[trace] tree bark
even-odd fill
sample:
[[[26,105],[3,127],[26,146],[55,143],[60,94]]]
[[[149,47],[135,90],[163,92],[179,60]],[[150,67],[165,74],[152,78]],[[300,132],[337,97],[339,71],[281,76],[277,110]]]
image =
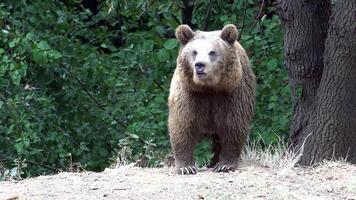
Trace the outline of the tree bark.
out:
[[[290,129],[290,133],[289,144],[294,148],[298,147],[302,142],[306,135],[305,129],[310,122],[310,114],[314,107],[314,100],[316,92],[318,88],[324,66],[323,61],[324,46],[327,31],[331,5],[329,1],[321,0],[310,1],[298,0],[283,0],[279,2],[277,11],[282,19],[285,31],[284,39],[285,59],[285,67],[288,72],[289,80],[292,92],[292,97],[294,104],[294,114]],[[301,87],[301,96],[297,95],[297,87]]]
[[[329,20],[331,5],[330,1],[320,0],[286,0],[279,3],[279,12],[285,28],[285,66],[288,72],[292,93],[296,102],[294,109],[294,117],[291,124],[289,143],[296,152],[303,152],[300,162],[303,165],[310,165],[325,159],[345,158],[352,162],[356,162],[356,36],[356,0],[338,0],[332,9],[332,15]],[[301,96],[297,96],[295,91],[297,86],[301,87]]]
[[[323,73],[315,102],[317,106],[306,132],[310,134],[310,138],[306,139],[303,155],[299,163],[303,165],[309,165],[327,159],[334,159],[345,158],[352,163],[356,163],[356,34],[356,0],[338,0],[333,8],[332,15],[329,22],[329,27],[324,56],[324,68]]]

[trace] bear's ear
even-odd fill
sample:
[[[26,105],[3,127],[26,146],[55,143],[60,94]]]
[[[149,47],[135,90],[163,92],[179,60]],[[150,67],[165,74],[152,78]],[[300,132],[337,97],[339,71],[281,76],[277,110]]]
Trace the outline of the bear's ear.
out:
[[[221,32],[220,36],[221,38],[229,43],[234,43],[236,41],[238,36],[238,32],[236,26],[232,24],[229,24],[225,26],[224,27]]]
[[[176,28],[176,30],[175,35],[179,42],[183,45],[187,44],[194,36],[194,33],[191,28],[187,25],[181,25]]]

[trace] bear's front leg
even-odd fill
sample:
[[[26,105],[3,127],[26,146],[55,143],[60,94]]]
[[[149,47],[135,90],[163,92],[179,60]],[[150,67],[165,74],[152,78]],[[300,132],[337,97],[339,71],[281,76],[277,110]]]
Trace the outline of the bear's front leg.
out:
[[[237,167],[239,160],[241,152],[242,147],[241,144],[242,142],[229,140],[224,142],[221,145],[221,151],[219,156],[219,160],[214,167],[213,171],[216,172],[224,172],[235,171]]]
[[[173,133],[175,134],[171,134],[171,138],[170,138],[174,156],[175,160],[175,172],[179,174],[196,174],[197,170],[193,156],[194,146],[195,148],[196,142],[196,138],[193,137],[186,134],[180,133],[182,134]]]

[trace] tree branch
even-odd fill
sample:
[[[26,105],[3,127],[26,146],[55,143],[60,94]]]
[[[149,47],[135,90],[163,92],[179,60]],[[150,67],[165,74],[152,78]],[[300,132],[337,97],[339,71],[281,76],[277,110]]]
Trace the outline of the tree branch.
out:
[[[39,166],[45,168],[49,169],[53,171],[57,172],[61,171],[57,168],[51,167],[51,166],[36,162],[27,160],[24,162],[26,163]]]
[[[33,161],[28,160],[24,160],[24,163],[35,165],[45,168],[49,169],[56,172],[57,172],[61,171],[57,168],[44,164]],[[0,162],[11,161],[16,159],[10,158],[0,158]]]
[[[78,82],[81,87],[91,100],[95,103],[98,108],[104,111],[106,111],[105,107],[101,104],[99,102],[90,92],[86,84],[77,77],[75,76],[72,77]],[[112,113],[110,111],[109,114],[113,119],[116,122],[124,128],[127,128],[127,125],[122,122],[114,117]],[[66,70],[70,75],[70,70],[64,65],[62,65]]]
[[[264,16],[266,7],[266,3],[265,0],[260,0],[262,1],[260,5],[260,9],[258,15],[256,17],[257,20],[259,20]]]
[[[206,30],[208,28],[209,20],[208,20],[210,16],[211,10],[212,10],[213,0],[210,0],[209,3],[207,11],[205,17],[205,22],[203,28],[203,30]]]
[[[247,8],[247,3],[248,5],[247,0],[245,0],[244,3],[244,12],[242,25],[240,30],[240,34],[238,35],[238,39],[236,40],[240,41],[242,37],[242,35],[245,25],[246,14]]]

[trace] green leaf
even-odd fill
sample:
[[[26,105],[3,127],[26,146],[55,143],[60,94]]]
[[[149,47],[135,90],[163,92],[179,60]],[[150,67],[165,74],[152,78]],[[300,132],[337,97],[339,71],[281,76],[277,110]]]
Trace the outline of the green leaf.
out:
[[[48,59],[46,54],[44,54],[46,53],[38,49],[33,49],[32,53],[33,59],[36,63],[42,64],[47,63]]]
[[[229,16],[223,15],[221,17],[220,15],[220,19],[219,17],[220,21],[222,21],[223,22],[228,20],[229,18]]]
[[[99,148],[98,151],[100,156],[107,156],[108,153],[106,149],[104,148]]]
[[[149,51],[153,50],[154,44],[152,40],[146,40],[148,41],[144,41],[142,46],[143,50],[148,51]]]
[[[3,105],[3,101],[0,101],[0,109],[1,109]]]
[[[21,154],[22,153],[24,148],[23,143],[16,143],[14,146],[17,152],[17,153]]]
[[[22,143],[23,141],[24,147],[29,147],[30,143],[30,139],[28,138],[23,138]]]
[[[117,51],[117,48],[115,46],[104,44],[106,43],[103,43],[99,46],[106,49],[109,49],[111,51]]]
[[[267,107],[268,107],[269,110],[273,109],[275,107],[275,103],[269,103]]]
[[[162,62],[169,61],[170,57],[170,52],[165,49],[160,49],[157,55],[158,55],[158,58],[160,62]]]
[[[43,40],[38,43],[38,47],[42,50],[47,50],[51,49],[51,48],[47,41]]]
[[[34,38],[34,33],[32,32],[28,32],[26,35],[27,40],[28,39],[30,39]]]
[[[11,62],[13,63],[10,63],[9,68],[9,70],[13,71],[13,69],[14,71],[16,67],[15,63]]]
[[[139,136],[136,134],[130,133],[132,134],[128,134],[134,139],[139,139]]]
[[[13,84],[16,84],[14,85],[19,86],[21,80],[21,76],[19,72],[20,71],[12,71],[14,72],[10,74]]]
[[[13,41],[12,40],[9,44],[9,48],[13,48],[15,46],[15,42]]]
[[[277,67],[277,60],[274,58],[270,59],[267,63],[267,68],[270,70],[275,70]]]
[[[8,69],[8,64],[4,64],[0,65],[0,77],[4,75]]]
[[[276,96],[271,96],[270,99],[270,101],[277,101],[278,99],[278,97]]]
[[[178,42],[176,39],[168,39],[164,44],[163,46],[168,50],[172,50],[173,49],[177,46]]]
[[[86,145],[85,143],[81,143],[80,145],[80,149],[83,151],[89,152],[90,150]]]
[[[1,61],[4,63],[9,63],[10,61],[8,56],[6,55],[5,55],[1,57]]]
[[[18,37],[16,38],[9,43],[9,47],[12,48],[16,46],[19,42],[21,38]]]
[[[62,55],[59,51],[55,50],[50,50],[49,55],[50,53],[50,56],[54,59],[58,59],[62,57]]]
[[[21,62],[19,68],[19,72],[22,77],[25,77],[26,76],[27,68],[28,67],[27,63],[23,62]]]

